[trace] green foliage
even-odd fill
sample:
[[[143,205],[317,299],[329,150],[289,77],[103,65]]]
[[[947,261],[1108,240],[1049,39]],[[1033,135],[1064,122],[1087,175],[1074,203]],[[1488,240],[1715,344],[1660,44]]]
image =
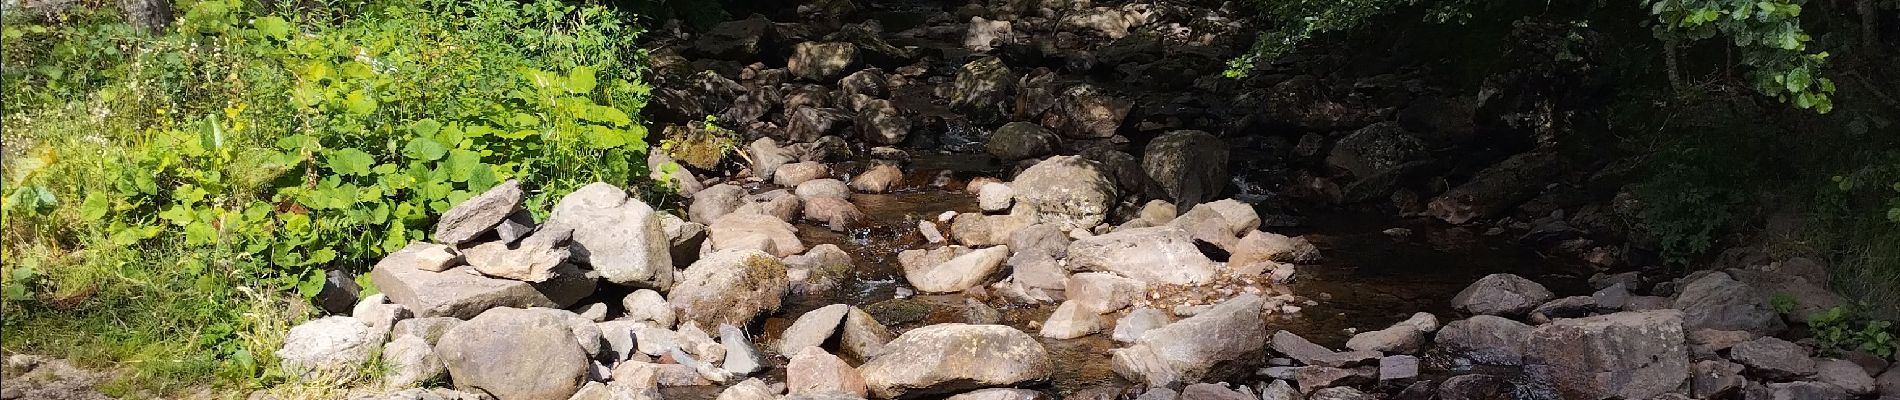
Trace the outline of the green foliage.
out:
[[[1805,0],[1646,0],[1645,4],[1661,24],[1654,27],[1655,36],[1665,40],[1685,42],[1710,39],[1722,36],[1729,38],[1742,58],[1742,64],[1750,67],[1750,75],[1757,91],[1785,102],[1792,102],[1796,107],[1826,114],[1833,109],[1831,97],[1836,88],[1831,79],[1821,76],[1828,52],[1810,52],[1808,46],[1812,39],[1802,27],[1799,19]]]
[[[1810,318],[1809,325],[1811,335],[1817,340],[1823,350],[1833,352],[1862,351],[1884,359],[1894,355],[1897,345],[1894,340],[1894,333],[1891,321],[1870,319],[1852,311],[1846,307],[1835,307]]]
[[[611,9],[552,0],[378,1],[301,9],[295,14],[262,14],[240,0],[180,2],[178,22],[164,34],[150,35],[126,28],[111,10],[84,10],[64,21],[42,24],[7,22],[5,40],[5,191],[0,199],[0,275],[8,349],[99,354],[85,357],[107,362],[174,359],[177,368],[138,376],[160,379],[214,374],[238,383],[276,383],[273,334],[300,318],[304,307],[279,304],[281,297],[311,298],[322,290],[325,270],[363,271],[371,260],[424,236],[433,219],[450,206],[510,178],[529,187],[531,208],[544,213],[557,195],[595,180],[636,187],[645,185],[646,128],[637,117],[649,90],[639,81],[642,53],[631,44],[640,31]],[[180,342],[171,331],[194,337]]]

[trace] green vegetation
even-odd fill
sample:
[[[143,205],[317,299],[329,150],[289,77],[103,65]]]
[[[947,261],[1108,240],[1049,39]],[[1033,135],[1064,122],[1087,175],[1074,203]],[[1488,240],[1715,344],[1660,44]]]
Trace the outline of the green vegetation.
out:
[[[321,290],[326,268],[361,274],[376,257],[424,236],[435,214],[504,180],[517,179],[529,188],[531,209],[545,213],[555,195],[595,180],[645,188],[646,130],[637,117],[649,89],[639,82],[642,53],[631,44],[641,31],[613,9],[555,1],[381,1],[304,7],[293,13],[273,13],[239,0],[181,1],[176,24],[156,36],[133,29],[114,10],[79,7],[56,21],[30,21],[10,12],[4,31],[5,198],[0,211],[6,350],[69,355],[82,361],[132,366],[117,395],[162,396],[187,383],[215,382],[241,390],[281,383],[272,354],[287,327],[311,314],[305,300]]]
[[[1832,352],[1862,351],[1884,359],[1892,356],[1896,350],[1891,321],[1886,320],[1870,319],[1845,307],[1835,307],[1812,318],[1809,323],[1810,333],[1819,343],[1822,349]]]

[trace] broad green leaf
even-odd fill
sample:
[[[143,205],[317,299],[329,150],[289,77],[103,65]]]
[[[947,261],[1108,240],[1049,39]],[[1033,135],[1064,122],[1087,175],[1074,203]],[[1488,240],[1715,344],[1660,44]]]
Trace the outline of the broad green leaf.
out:
[[[432,161],[439,160],[447,154],[448,150],[445,146],[426,136],[417,136],[409,141],[403,150],[403,154],[412,159],[427,161]]]
[[[344,98],[344,104],[348,112],[355,115],[366,115],[374,112],[378,105],[377,101],[360,90],[352,91]]]
[[[566,82],[567,89],[572,93],[584,93],[592,91],[596,86],[596,72],[594,68],[590,66],[581,66],[575,68],[569,72]]]
[[[98,220],[104,218],[110,209],[110,201],[104,196],[98,193],[92,193],[87,196],[82,204],[81,211],[82,217],[88,220]]]
[[[456,182],[466,182],[475,174],[475,169],[481,166],[480,154],[474,151],[460,149],[456,149],[449,152],[448,158],[443,164],[442,168],[446,168],[449,180]]]
[[[253,25],[258,32],[266,37],[281,40],[287,39],[290,33],[291,27],[287,20],[277,16],[265,16],[257,18],[253,21]]]
[[[369,174],[374,163],[374,158],[369,153],[353,148],[346,148],[329,152],[324,166],[339,174],[360,176]]]
[[[417,135],[426,137],[435,135],[441,129],[443,125],[434,119],[422,119],[411,124],[410,130]]]

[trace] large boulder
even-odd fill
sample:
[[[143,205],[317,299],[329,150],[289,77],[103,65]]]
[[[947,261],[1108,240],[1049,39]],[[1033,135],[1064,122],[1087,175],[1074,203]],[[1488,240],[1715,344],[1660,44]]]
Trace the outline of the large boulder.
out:
[[[437,223],[434,234],[436,241],[449,244],[459,244],[473,241],[493,228],[522,207],[523,191],[519,183],[514,180],[509,180],[480,194],[463,201],[443,213]]]
[[[1555,295],[1540,284],[1513,274],[1500,273],[1486,276],[1465,288],[1452,299],[1453,306],[1458,310],[1477,315],[1521,316],[1543,303],[1552,299]]]
[[[762,47],[766,42],[774,24],[762,15],[755,15],[743,20],[729,21],[717,24],[694,41],[692,49],[701,56],[719,59],[738,60],[756,56],[761,53]]]
[[[1565,171],[1560,157],[1550,152],[1531,152],[1517,155],[1481,171],[1463,184],[1453,188],[1431,201],[1427,207],[1427,214],[1453,224],[1461,224],[1476,219],[1484,219],[1500,216],[1542,192],[1548,183]]]
[[[1214,135],[1202,131],[1185,130],[1168,132],[1150,141],[1143,153],[1142,168],[1162,189],[1177,207],[1190,207],[1200,203],[1217,199],[1228,183],[1229,175],[1227,171],[1229,152],[1226,144]]]
[[[1326,160],[1329,165],[1348,172],[1357,179],[1365,179],[1393,171],[1401,165],[1427,156],[1425,145],[1421,140],[1410,134],[1396,123],[1387,122],[1371,125],[1358,130],[1335,143]]]
[[[981,284],[1001,270],[1003,263],[1009,256],[1009,246],[994,246],[964,253],[934,265],[905,264],[905,279],[920,291],[928,293],[945,293],[962,291]],[[914,252],[920,250],[908,250],[905,252]]]
[[[1200,251],[1187,231],[1171,226],[1119,230],[1107,234],[1088,237],[1073,242],[1068,250],[1070,270],[1111,272],[1153,284],[1195,285],[1212,281],[1219,266]]]
[[[283,346],[274,353],[280,360],[282,369],[288,373],[306,380],[347,380],[362,372],[362,367],[366,365],[382,346],[383,336],[372,330],[370,324],[357,318],[342,316],[330,316],[306,322],[291,328],[284,338]]]
[[[1262,360],[1268,339],[1265,323],[1261,315],[1263,300],[1254,294],[1242,294],[1194,316],[1144,333],[1129,347],[1111,351],[1111,365],[1117,374],[1129,380],[1151,386],[1168,386],[1185,382],[1216,381],[1227,377],[1218,376],[1224,372],[1249,371],[1246,364]]]
[[[806,248],[796,235],[796,228],[787,222],[771,215],[751,213],[733,213],[721,217],[709,226],[709,236],[710,246],[713,251],[720,251],[738,249],[747,249],[763,251],[777,257],[787,257],[805,252]]]
[[[533,283],[482,276],[466,265],[438,272],[419,270],[403,257],[392,256],[378,262],[371,272],[371,278],[377,288],[392,301],[408,308],[418,317],[440,317],[471,318],[490,308],[499,307],[540,307],[563,308],[570,306],[594,291],[597,283],[596,273],[583,271],[570,264],[562,264],[555,272],[553,278],[540,283]]]
[[[841,359],[826,352],[821,348],[807,346],[792,355],[787,366],[786,386],[790,395],[834,394],[861,397],[867,394],[866,382],[857,369],[853,368]]]
[[[1727,273],[1715,272],[1701,275],[1683,285],[1674,300],[1674,308],[1682,310],[1685,329],[1692,331],[1707,329],[1730,331],[1745,331],[1761,335],[1775,335],[1786,329],[1786,325],[1768,300],[1768,294],[1745,283],[1734,280]]]
[[[668,301],[682,322],[693,321],[702,326],[718,326],[725,323],[743,327],[757,316],[777,309],[788,287],[786,266],[772,255],[757,250],[743,249],[717,252],[705,256],[682,271],[678,283],[669,294]]]
[[[1438,330],[1435,339],[1438,348],[1451,355],[1464,358],[1478,364],[1512,366],[1521,364],[1524,352],[1525,344],[1532,327],[1523,323],[1492,315],[1479,315],[1468,319],[1450,322]]]
[[[960,68],[952,85],[952,92],[950,98],[952,109],[968,115],[972,121],[980,123],[995,121],[1004,115],[1007,107],[1011,90],[1016,78],[1010,69],[999,57],[985,57],[966,64]]]
[[[586,380],[590,364],[564,318],[555,310],[504,308],[490,309],[476,317],[449,330],[440,340],[436,349],[456,385],[465,390],[484,392],[501,400],[528,399],[563,399],[575,393]]]
[[[1576,319],[1560,319],[1534,329],[1526,341],[1525,366],[1547,377],[1552,386],[1566,398],[1595,399],[1647,399],[1678,390],[1690,375],[1689,355],[1685,347],[1681,312],[1672,310],[1626,312]]]
[[[655,209],[638,199],[630,197],[625,190],[607,183],[597,182],[583,187],[565,197],[556,204],[542,230],[565,230],[573,232],[568,247],[573,260],[588,264],[606,280],[621,285],[661,288],[671,286],[673,278],[673,262],[670,249],[671,242]]]
[[[1105,139],[1114,137],[1133,108],[1133,103],[1110,95],[1091,85],[1081,84],[1064,89],[1047,112],[1043,114],[1042,123],[1064,137],[1075,139]]]
[[[858,110],[854,123],[864,141],[873,145],[893,145],[903,143],[912,127],[912,121],[901,112],[889,100],[877,99],[863,104]]]
[[[1035,124],[1026,122],[1011,122],[1000,127],[992,134],[985,147],[989,154],[1005,161],[1013,161],[1038,157],[1054,152],[1059,140],[1055,134]]]
[[[1810,377],[1817,372],[1817,363],[1806,349],[1797,344],[1773,337],[1763,337],[1738,344],[1730,349],[1729,358],[1747,367],[1751,374],[1774,380],[1792,380]]]
[[[1053,372],[1054,365],[1049,354],[1035,338],[1014,328],[996,325],[940,324],[911,330],[887,344],[881,352],[862,365],[861,372],[872,394],[882,398],[951,393],[981,388],[1008,386],[1048,380]]]
[[[859,61],[857,46],[851,43],[835,42],[806,42],[794,45],[793,54],[787,61],[787,70],[795,77],[811,81],[830,82]]]
[[[1060,231],[1068,231],[1080,228],[1091,228],[1105,221],[1118,196],[1118,189],[1100,163],[1074,156],[1056,156],[1041,161],[1020,173],[1011,184],[1018,205],[1031,207],[1041,214],[1041,221],[1055,225]]]

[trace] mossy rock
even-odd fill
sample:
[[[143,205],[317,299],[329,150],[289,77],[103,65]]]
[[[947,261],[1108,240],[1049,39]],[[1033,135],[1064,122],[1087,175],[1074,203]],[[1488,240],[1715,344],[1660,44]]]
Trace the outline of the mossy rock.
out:
[[[667,127],[664,132],[668,144],[667,154],[680,163],[702,170],[715,170],[726,157],[730,151],[736,148],[733,139],[721,133],[731,132],[715,126],[709,126],[699,122],[695,122],[686,126],[676,125]]]
[[[871,304],[865,307],[866,312],[872,315],[874,319],[888,326],[902,325],[925,320],[932,313],[932,308],[929,304],[913,299],[891,299]]]

